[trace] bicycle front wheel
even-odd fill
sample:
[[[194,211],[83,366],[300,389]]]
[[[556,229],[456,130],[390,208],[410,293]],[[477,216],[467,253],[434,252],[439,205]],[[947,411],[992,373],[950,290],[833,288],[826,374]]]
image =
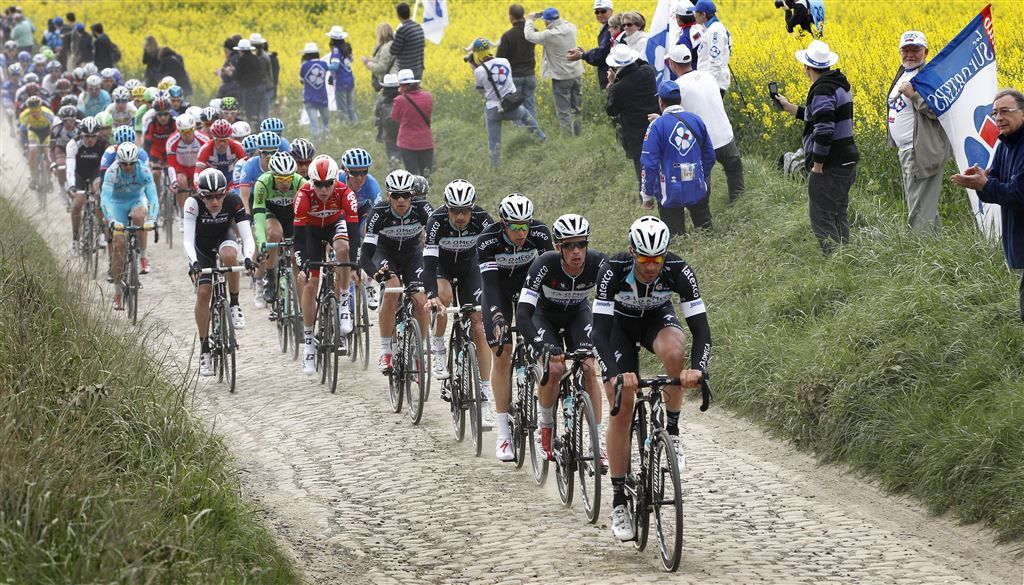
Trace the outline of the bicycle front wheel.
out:
[[[538,415],[538,402],[533,382],[527,381],[526,405],[528,410],[529,449],[534,481],[539,486],[543,486],[546,481],[549,463],[539,442],[540,438]]]
[[[577,472],[579,483],[579,489],[585,512],[590,523],[595,523],[599,517],[601,500],[601,476],[600,443],[599,433],[593,406],[588,395],[584,393],[578,393],[575,399],[574,428],[573,437],[575,442],[574,449],[577,459]]]
[[[680,474],[675,449],[667,430],[659,430],[655,436],[651,456],[651,493],[660,552],[664,569],[670,572],[676,571],[680,563],[683,534],[683,510]]]
[[[122,269],[126,275],[123,293],[129,318],[133,325],[137,324],[139,285],[139,276],[136,253],[129,253],[126,257],[126,261]]]
[[[170,189],[165,186],[163,200],[161,204],[161,214],[163,217],[163,230],[168,243],[169,248],[173,248],[173,235],[174,221],[176,214],[176,200]]]
[[[650,498],[651,494],[648,483],[649,470],[645,469],[647,464],[645,452],[645,445],[647,438],[646,410],[643,403],[638,403],[634,408],[633,420],[631,428],[631,440],[630,459],[627,471],[626,482],[626,489],[629,496],[628,501],[629,510],[634,520],[636,535],[633,546],[642,552],[646,546],[649,533]]]
[[[291,329],[292,343],[292,357],[293,361],[298,359],[300,346],[304,344],[304,338],[301,312],[297,290],[297,286],[295,275],[290,267],[285,271],[286,277],[287,302],[289,306],[289,316],[288,325]]]
[[[407,332],[397,333],[393,346],[399,349],[392,355],[391,364],[391,371],[389,375],[389,395],[392,409],[394,413],[401,413],[405,391],[404,386],[404,351],[405,347],[404,340],[404,336]]]
[[[465,436],[466,418],[464,414],[465,407],[462,397],[461,389],[457,383],[459,373],[455,371],[454,358],[455,351],[452,349],[447,352],[449,378],[441,381],[442,394],[447,387],[450,397],[450,407],[451,411],[453,428],[457,442],[462,442]]]
[[[279,346],[281,353],[287,353],[291,335],[291,324],[290,307],[288,295],[281,293],[282,285],[287,279],[285,275],[281,273],[275,282],[268,282],[267,286],[276,287],[273,296],[272,309],[278,336]]]
[[[418,424],[422,417],[426,393],[426,364],[419,324],[415,319],[410,318],[406,323],[405,349],[403,357],[405,366],[404,371],[404,386],[407,403],[407,413],[413,424]]]
[[[224,382],[227,383],[230,393],[234,393],[236,384],[235,355],[235,342],[234,327],[230,315],[230,308],[228,305],[228,300],[226,298],[221,301],[221,335],[220,344],[223,375]]]
[[[482,432],[482,406],[484,399],[481,394],[480,387],[480,378],[478,360],[474,343],[470,342],[463,347],[466,355],[461,378],[462,398],[469,410],[470,431],[472,438],[475,456],[479,457],[482,452],[483,441]]]
[[[558,419],[555,415],[554,420],[552,449],[555,457],[555,469],[556,483],[562,504],[566,507],[570,507],[572,503],[574,494],[574,478],[576,459],[580,454],[575,450],[578,442],[576,435],[576,421],[563,420],[561,426],[558,425]],[[568,412],[563,412],[564,417],[575,416],[574,408]],[[555,414],[563,407],[556,403]],[[561,393],[558,400],[561,402]],[[572,392],[571,387],[567,391]]]
[[[330,386],[331,394],[336,393],[338,377],[339,356],[341,348],[340,319],[338,311],[338,301],[332,294],[327,307],[327,321],[329,325],[326,332],[325,338],[328,343],[327,352],[325,355],[328,371],[327,376]]]

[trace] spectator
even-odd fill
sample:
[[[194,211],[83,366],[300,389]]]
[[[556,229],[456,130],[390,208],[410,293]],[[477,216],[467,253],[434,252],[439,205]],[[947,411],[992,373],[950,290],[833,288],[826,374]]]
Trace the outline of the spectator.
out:
[[[811,82],[805,106],[796,106],[779,93],[776,98],[783,110],[804,121],[803,146],[806,153],[805,165],[810,172],[808,180],[809,212],[812,231],[817,238],[823,254],[829,253],[833,247],[829,240],[843,244],[849,243],[848,207],[850,190],[855,180],[859,154],[853,136],[853,99],[848,81],[840,70],[831,68],[839,61],[838,55],[830,50],[826,43],[816,40],[811,42],[807,50],[796,51],[796,58],[804,67],[804,72]]]
[[[160,48],[158,55],[158,74],[160,79],[169,76],[174,78],[178,85],[182,88],[183,96],[186,97],[193,95],[193,88],[188,74],[185,67],[182,56],[169,47],[165,46]]]
[[[159,56],[160,48],[154,36],[150,35],[145,38],[142,60],[145,67],[144,82],[147,87],[156,87],[161,79]]]
[[[731,54],[731,37],[729,32],[717,16],[717,8],[712,0],[699,0],[694,6],[695,21],[704,27],[701,41],[698,46],[698,70],[707,71],[713,75],[718,82],[723,97],[731,82],[730,60]]]
[[[361,60],[370,71],[372,78],[372,85],[375,91],[380,92],[382,85],[383,77],[389,73],[397,73],[397,59],[391,54],[391,47],[394,37],[394,31],[389,23],[381,23],[376,29],[376,45],[374,49],[372,59],[362,55]]]
[[[716,161],[721,164],[726,176],[730,205],[745,191],[742,159],[735,142],[732,126],[724,107],[722,96],[716,81],[709,73],[693,70],[689,61],[692,56],[691,50],[684,44],[678,44],[671,47],[666,62],[676,77],[675,81],[680,87],[681,106],[687,111],[695,113],[705,122],[716,154]]]
[[[652,122],[643,143],[642,154],[643,177],[641,195],[644,209],[653,209],[656,200],[661,219],[666,223],[673,235],[685,235],[685,210],[689,208],[691,220],[697,229],[711,229],[712,223],[707,185],[715,160],[713,147],[704,123],[696,114],[685,111],[679,104],[679,86],[671,81],[663,81],[658,87],[659,106],[663,114]]]
[[[551,79],[556,113],[563,130],[578,136],[582,131],[582,90],[581,79],[583,70],[581,62],[568,60],[569,50],[577,47],[577,26],[562,19],[557,9],[550,7],[539,13],[533,13],[527,16],[524,32],[526,40],[543,46],[542,69],[542,77]],[[537,32],[535,22],[539,15],[546,24],[546,30]]]
[[[644,136],[649,125],[648,116],[660,112],[657,94],[657,75],[654,68],[641,59],[639,53],[623,43],[614,47],[607,58],[607,64],[609,68],[606,105],[606,113],[614,119],[618,139],[627,157],[632,160],[640,189],[642,189],[641,155],[643,148]]]
[[[259,104],[258,117],[261,121],[270,116],[270,110],[276,91],[276,82],[275,63],[277,59],[276,53],[272,56],[267,49],[268,45],[259,32],[251,33],[249,40],[258,59],[263,66],[262,75],[262,81]],[[276,68],[279,72],[279,64]]]
[[[72,12],[68,12],[65,16],[63,24],[60,29],[62,50],[58,54],[58,58],[66,72],[74,68],[73,63],[73,54],[75,53],[74,40],[74,32],[76,25],[76,15]]]
[[[340,26],[333,26],[328,34],[331,46],[331,54],[328,66],[332,74],[339,120],[347,119],[353,123],[358,122],[354,92],[354,74],[352,68],[354,59],[351,45],[345,39],[350,35]]]
[[[587,63],[597,68],[597,81],[600,89],[605,90],[608,82],[606,60],[612,45],[612,34],[610,30],[609,20],[614,14],[612,0],[595,0],[593,8],[596,20],[601,24],[597,40],[597,46],[593,49],[584,52],[582,48],[578,47],[570,50],[568,54],[568,61],[577,61],[581,59]]]
[[[304,87],[303,95],[305,111],[309,119],[312,134],[314,138],[320,138],[325,135],[329,127],[329,106],[327,90],[327,80],[328,72],[327,65],[320,57],[319,48],[315,42],[309,42],[304,46],[299,78]]]
[[[495,47],[488,39],[481,37],[472,42],[472,63],[477,90],[485,97],[485,123],[492,168],[496,168],[500,160],[501,144],[501,127],[504,120],[518,121],[521,125],[525,126],[542,142],[546,136],[539,128],[535,119],[522,104],[507,111],[502,108],[502,99],[517,91],[513,78],[511,64],[507,59],[495,56]]]
[[[424,67],[424,34],[420,24],[411,19],[411,11],[409,5],[405,2],[401,2],[396,5],[396,12],[400,22],[396,30],[394,39],[391,48],[392,55],[396,56],[398,69],[410,69],[416,79],[421,79]]]
[[[900,52],[902,64],[896,74],[888,94],[888,114],[887,121],[889,144],[897,148],[903,179],[904,192],[908,207],[908,225],[912,231],[935,230],[942,229],[938,208],[941,191],[943,170],[946,163],[952,156],[950,143],[936,116],[920,94],[916,92],[910,82],[925,64],[928,54],[927,42],[924,34],[918,31],[909,31],[900,36]]]
[[[233,78],[238,85],[240,106],[252,123],[257,124],[266,117],[261,111],[265,95],[265,73],[268,68],[267,64],[258,57],[249,40],[242,38],[233,49],[239,53],[235,64]]]
[[[696,26],[696,17],[693,4],[689,2],[681,2],[677,4],[674,12],[677,25],[681,28],[676,43],[685,46],[691,51],[691,67],[698,70],[698,53],[697,48],[701,42],[703,26]]]
[[[62,40],[61,36],[63,23],[63,20],[59,15],[49,20],[47,24],[48,30],[44,33],[43,40],[43,44],[53,50],[55,54],[59,54],[62,49]]]
[[[86,32],[85,27],[83,23],[77,23],[75,28],[74,39],[74,44],[76,48],[75,61],[75,66],[82,66],[94,60],[93,40],[92,36]]]
[[[398,72],[397,80],[399,84],[399,96],[395,98],[390,117],[398,122],[399,126],[396,143],[401,153],[405,168],[410,173],[427,177],[434,166],[434,141],[431,128],[431,120],[433,103],[431,94],[420,87],[420,80],[415,78],[411,69],[403,69]]]
[[[1010,269],[1024,269],[1024,179],[1024,129],[1024,94],[1015,89],[1003,89],[994,96],[992,116],[999,130],[999,141],[992,159],[992,163],[987,171],[975,165],[952,177],[952,182],[961,187],[975,190],[981,202],[1001,205],[1002,239],[1006,261]],[[1024,321],[1024,272],[1019,287],[1020,318]]]
[[[108,35],[104,31],[104,26],[100,23],[95,23],[91,25],[91,30],[94,37],[94,62],[99,70],[115,67],[117,61],[115,51],[114,44]]]
[[[229,96],[236,97],[241,101],[239,86],[234,77],[237,61],[240,54],[233,49],[241,40],[241,35],[234,35],[223,42],[224,61],[221,67],[215,71],[220,78],[222,83],[218,89],[217,96],[222,98]]]
[[[374,112],[377,131],[377,140],[384,144],[386,153],[392,166],[397,168],[401,163],[401,152],[396,143],[399,125],[397,121],[392,119],[390,115],[392,110],[395,99],[399,94],[398,74],[388,73],[381,79],[381,91],[376,103]]]
[[[648,35],[644,30],[646,26],[646,20],[642,14],[638,12],[627,12],[622,14],[622,26],[624,33],[623,40],[628,46],[639,54],[641,59],[646,60],[646,48],[648,39]]]
[[[512,73],[512,81],[516,89],[522,94],[524,99],[523,106],[536,121],[537,117],[535,93],[537,84],[535,72],[536,67],[535,46],[525,39],[525,10],[521,4],[511,4],[508,10],[509,20],[512,27],[502,35],[497,50],[496,56],[509,61]]]
[[[34,45],[33,34],[35,29],[30,20],[24,16],[20,9],[16,7],[12,15],[11,20],[14,24],[10,32],[10,39],[16,42],[19,51],[27,51],[34,54]]]

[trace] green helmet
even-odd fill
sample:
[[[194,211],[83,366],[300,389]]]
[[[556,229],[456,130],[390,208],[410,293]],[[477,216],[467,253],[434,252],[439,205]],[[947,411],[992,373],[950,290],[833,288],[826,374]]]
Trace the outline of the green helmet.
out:
[[[94,117],[101,129],[111,128],[113,124],[113,120],[111,114],[104,112],[100,112]]]
[[[156,88],[152,87],[147,87],[143,93],[143,100],[148,103],[152,103],[152,102],[156,97],[159,91],[161,91]]]
[[[238,104],[236,98],[229,96],[222,98],[221,105],[221,111],[226,111],[224,110],[231,111],[238,110]]]

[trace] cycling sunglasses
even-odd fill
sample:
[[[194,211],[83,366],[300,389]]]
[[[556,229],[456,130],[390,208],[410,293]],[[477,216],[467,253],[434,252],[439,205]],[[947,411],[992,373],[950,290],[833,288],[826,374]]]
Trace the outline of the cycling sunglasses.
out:
[[[212,192],[210,193],[206,193],[201,195],[202,199],[206,201],[218,200],[226,197],[226,192]]]
[[[510,230],[515,231],[529,231],[530,223],[506,223],[506,225]]]
[[[411,199],[414,195],[410,192],[390,192],[389,195],[391,199]]]
[[[288,181],[292,180],[293,176],[294,175],[283,175],[273,174],[273,177],[275,180],[279,180],[283,181],[288,180]]]
[[[271,156],[277,152],[279,150],[275,149],[273,150],[259,150],[259,156],[263,157],[267,157]]]
[[[647,256],[638,254],[636,257],[636,261],[639,263],[660,263],[664,261],[665,257],[664,255],[656,256]]]
[[[348,173],[349,176],[356,177],[360,177],[367,176],[368,174],[368,170],[350,170]]]
[[[318,188],[329,188],[334,186],[335,182],[334,180],[330,180],[326,181],[312,181],[313,185]]]
[[[584,241],[560,243],[559,246],[562,249],[571,251],[578,249],[583,249],[588,248],[589,242],[585,240]]]

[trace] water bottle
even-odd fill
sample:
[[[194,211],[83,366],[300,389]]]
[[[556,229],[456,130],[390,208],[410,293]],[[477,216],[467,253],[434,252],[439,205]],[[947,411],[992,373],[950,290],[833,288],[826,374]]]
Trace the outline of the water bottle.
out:
[[[571,393],[564,398],[562,403],[563,407],[563,411],[565,414],[565,424],[566,428],[571,428],[572,424],[573,414],[573,397]]]
[[[515,369],[515,378],[517,386],[521,387],[525,386],[525,367],[521,365],[517,365]]]
[[[644,453],[648,453],[650,452],[651,444],[651,440],[650,436],[649,436],[645,438],[644,445],[644,450],[643,448]]]

